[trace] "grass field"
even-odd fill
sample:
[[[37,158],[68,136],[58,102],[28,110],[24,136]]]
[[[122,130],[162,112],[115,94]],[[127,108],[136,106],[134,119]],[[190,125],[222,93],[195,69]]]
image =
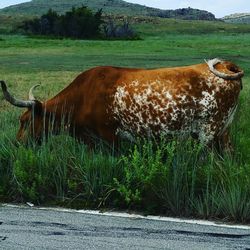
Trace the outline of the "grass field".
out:
[[[53,203],[79,207],[108,207],[141,209],[146,213],[161,213],[179,216],[194,216],[204,218],[219,218],[243,222],[250,222],[250,120],[249,114],[250,98],[250,88],[248,83],[250,79],[250,35],[248,26],[241,26],[243,31],[227,24],[210,24],[217,27],[210,33],[205,23],[179,22],[178,27],[170,32],[172,26],[142,24],[139,28],[143,39],[136,41],[89,41],[36,39],[18,35],[0,35],[0,78],[6,81],[10,90],[16,97],[26,98],[30,87],[40,82],[42,86],[35,91],[40,100],[51,97],[68,84],[82,71],[98,65],[108,65],[150,68],[201,63],[205,59],[217,57],[231,60],[240,66],[245,72],[240,101],[240,109],[232,127],[232,136],[236,144],[234,154],[221,156],[198,145],[194,149],[188,141],[181,147],[179,142],[167,143],[163,141],[156,149],[150,142],[144,142],[125,150],[118,156],[110,149],[104,146],[98,146],[95,152],[91,152],[83,145],[64,135],[50,138],[47,144],[41,146],[31,145],[27,147],[23,145],[14,146],[16,132],[18,128],[18,117],[22,111],[5,102],[0,93],[0,200],[21,202],[31,201],[37,204]]]

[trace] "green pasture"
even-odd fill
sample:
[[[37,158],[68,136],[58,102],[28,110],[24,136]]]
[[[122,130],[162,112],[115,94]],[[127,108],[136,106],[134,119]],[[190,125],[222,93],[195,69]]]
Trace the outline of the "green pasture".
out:
[[[250,31],[249,26],[244,26],[241,31],[227,24],[211,24],[217,27],[210,33],[205,24],[181,21],[178,27],[181,32],[169,32],[170,27],[145,24],[137,27],[143,40],[132,41],[60,40],[31,38],[20,35],[0,35],[0,79],[5,80],[9,87],[10,92],[19,98],[26,98],[30,87],[41,82],[41,87],[36,90],[36,95],[41,101],[52,97],[71,82],[81,72],[94,66],[105,65],[145,68],[151,68],[202,63],[204,59],[217,57],[233,61],[245,71],[240,99],[240,108],[232,127],[232,135],[236,151],[231,155],[219,155],[211,150],[202,148],[198,145],[193,148],[187,142],[185,147],[180,147],[178,142],[170,143],[165,142],[155,149],[150,142],[144,142],[136,146],[131,145],[129,150],[125,150],[118,154],[114,150],[102,145],[97,147],[96,151],[90,153],[85,146],[64,135],[52,138],[45,144],[38,146],[32,144],[28,147],[23,145],[14,146],[16,132],[18,128],[18,117],[23,110],[11,106],[3,100],[0,92],[0,201],[31,201],[37,204],[46,204],[50,203],[81,207],[96,207],[137,208],[145,212],[169,214],[179,216],[197,216],[203,218],[220,218],[243,222],[250,221],[250,120],[249,112],[250,102],[249,82],[250,78]],[[194,32],[185,31],[183,27]],[[199,26],[200,32],[196,31]]]

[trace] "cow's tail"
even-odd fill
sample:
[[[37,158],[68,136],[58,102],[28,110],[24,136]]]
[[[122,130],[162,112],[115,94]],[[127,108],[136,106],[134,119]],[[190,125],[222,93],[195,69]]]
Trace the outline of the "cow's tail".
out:
[[[240,79],[244,76],[244,72],[237,67],[237,66],[232,64],[233,67],[229,67],[231,68],[229,70],[233,72],[233,73],[228,74],[223,72],[218,71],[214,66],[218,64],[219,63],[223,63],[223,60],[216,58],[211,60],[205,61],[209,68],[211,72],[217,76],[226,80],[236,80]]]

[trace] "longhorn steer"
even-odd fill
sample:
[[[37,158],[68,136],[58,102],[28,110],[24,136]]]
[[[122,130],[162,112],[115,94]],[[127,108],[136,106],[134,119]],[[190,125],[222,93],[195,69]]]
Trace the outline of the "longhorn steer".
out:
[[[119,137],[149,136],[156,137],[163,135],[191,135],[196,138],[202,143],[207,144],[220,139],[226,134],[228,127],[232,120],[237,106],[237,102],[241,87],[241,79],[244,73],[235,64],[217,59],[214,59],[202,64],[183,67],[152,69],[135,69],[112,67],[97,67],[81,73],[72,83],[53,98],[42,103],[36,100],[32,93],[33,87],[30,92],[30,101],[18,100],[11,96],[4,81],[0,81],[5,99],[15,106],[29,108],[20,118],[21,125],[16,139],[25,140],[27,133],[36,139],[40,139],[43,134],[47,135],[50,130],[57,131],[63,121],[71,134],[82,140],[86,140],[89,131],[109,142],[117,142]],[[53,125],[50,124],[53,119]]]

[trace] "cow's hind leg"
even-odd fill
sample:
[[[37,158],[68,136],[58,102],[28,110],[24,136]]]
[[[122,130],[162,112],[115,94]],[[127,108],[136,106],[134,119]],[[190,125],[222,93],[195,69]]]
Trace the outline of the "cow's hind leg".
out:
[[[216,127],[212,125],[214,124],[208,124],[206,125],[202,125],[200,129],[199,135],[199,139],[200,143],[210,148],[214,148],[218,153],[223,154],[223,152],[232,153],[233,151],[233,147],[230,136],[229,129],[225,130],[220,136],[215,136],[216,133],[214,129],[211,129]]]
[[[210,146],[213,140],[214,140],[214,136],[215,132],[212,128],[212,125],[210,124],[204,124],[200,126],[199,130],[198,139],[202,145],[209,146]]]

